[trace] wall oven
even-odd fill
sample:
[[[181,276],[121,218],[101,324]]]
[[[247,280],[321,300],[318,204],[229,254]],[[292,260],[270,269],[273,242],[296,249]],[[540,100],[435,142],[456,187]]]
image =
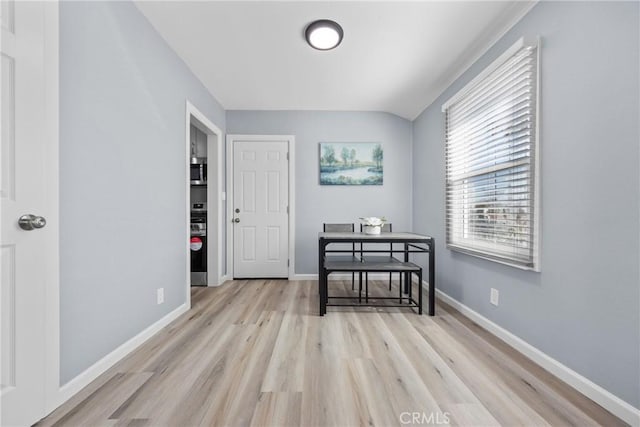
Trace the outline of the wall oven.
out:
[[[195,157],[190,159],[190,179],[191,185],[207,185],[207,160],[208,159],[204,158]]]
[[[191,286],[207,286],[207,231],[206,212],[191,212],[191,219],[190,247],[191,257]]]

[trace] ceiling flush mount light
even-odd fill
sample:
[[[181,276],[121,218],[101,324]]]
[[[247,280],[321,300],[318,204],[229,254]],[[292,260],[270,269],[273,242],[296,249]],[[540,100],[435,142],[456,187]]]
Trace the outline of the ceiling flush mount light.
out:
[[[321,20],[317,20],[308,25],[305,31],[305,37],[309,45],[314,48],[320,50],[331,50],[338,46],[342,40],[343,36],[343,29],[339,24],[331,20],[323,19]]]

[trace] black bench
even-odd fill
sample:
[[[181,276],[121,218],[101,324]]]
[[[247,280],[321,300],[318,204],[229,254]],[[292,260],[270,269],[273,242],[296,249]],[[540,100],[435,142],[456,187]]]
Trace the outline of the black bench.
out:
[[[342,272],[351,273],[373,273],[377,272],[392,273],[405,273],[409,276],[406,285],[408,297],[402,297],[402,287],[399,286],[399,305],[388,305],[390,304],[378,305],[385,307],[398,307],[417,306],[419,314],[422,314],[422,268],[412,262],[390,261],[385,262],[375,261],[375,257],[368,261],[364,256],[362,260],[336,259],[325,259],[324,264],[324,268],[326,276],[332,273]],[[418,301],[415,301],[412,297],[411,275],[416,273],[419,285],[418,288]],[[329,298],[342,299],[353,299],[352,297],[344,296],[338,297],[336,296],[330,297],[327,292],[326,298],[328,306],[359,306],[359,304],[329,304]],[[368,287],[368,278],[365,274],[365,301],[368,305],[369,296]],[[360,280],[359,293],[358,297],[360,304],[362,301],[362,280]],[[377,297],[374,299],[397,299],[394,297]],[[402,305],[403,299],[406,299],[409,305]]]

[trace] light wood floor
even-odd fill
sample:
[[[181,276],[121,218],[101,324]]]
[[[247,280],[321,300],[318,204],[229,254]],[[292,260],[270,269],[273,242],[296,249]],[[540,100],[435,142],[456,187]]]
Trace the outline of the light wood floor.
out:
[[[363,426],[436,425],[540,425],[613,426],[624,424],[592,401],[585,398],[446,305],[438,301],[435,318],[401,309],[360,309],[330,308],[326,317],[318,317],[317,281],[298,282],[260,280],[228,282],[219,288],[193,289],[191,309],[37,425],[46,426],[194,426],[198,425]],[[331,282],[331,289],[350,288],[350,282]],[[386,283],[380,281],[375,288],[384,293]]]

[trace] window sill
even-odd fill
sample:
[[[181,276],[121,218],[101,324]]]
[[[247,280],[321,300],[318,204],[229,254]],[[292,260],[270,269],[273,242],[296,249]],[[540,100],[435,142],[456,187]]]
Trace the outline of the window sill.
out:
[[[497,263],[516,268],[521,270],[534,272],[541,273],[540,267],[540,263],[534,263],[533,267],[517,263],[513,261],[503,259],[469,249],[455,245],[447,244],[446,247],[449,250],[456,252],[461,253]]]

